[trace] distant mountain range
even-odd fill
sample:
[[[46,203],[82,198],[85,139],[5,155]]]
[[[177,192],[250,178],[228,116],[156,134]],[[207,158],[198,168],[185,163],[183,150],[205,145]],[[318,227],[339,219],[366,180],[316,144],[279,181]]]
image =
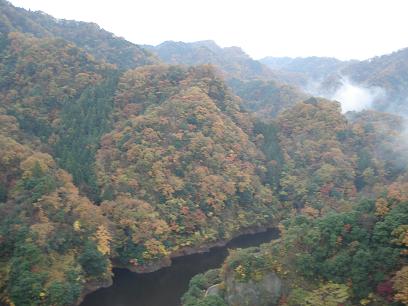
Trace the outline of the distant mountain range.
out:
[[[265,57],[259,61],[273,70],[280,80],[292,84],[303,86],[307,85],[307,84],[310,79],[315,80],[321,80],[340,70],[349,64],[349,61],[342,61],[335,58],[321,57],[289,58],[291,57]]]
[[[385,93],[379,97],[373,97],[371,107],[377,110],[408,114],[408,107],[406,101],[408,94],[407,84],[408,76],[408,48],[389,54],[362,61],[353,60],[343,61],[334,58],[320,57],[291,58],[287,57],[267,57],[258,61],[254,60],[238,47],[222,48],[212,41],[202,41],[190,43],[168,41],[156,46],[142,46],[155,54],[164,63],[189,65],[208,64],[215,65],[233,88],[235,94],[243,98],[245,107],[259,113],[275,116],[283,109],[310,95],[319,95],[328,98],[333,98],[338,90],[344,85],[345,80],[355,86],[364,89],[377,88]],[[269,104],[269,109],[263,107]],[[236,86],[240,83],[244,86]]]
[[[206,64],[210,64],[215,66],[231,88],[235,94],[242,98],[242,106],[246,109],[256,114],[260,117],[266,119],[274,117],[283,110],[308,97],[296,84],[290,85],[284,83],[279,77],[279,75],[260,62],[253,59],[240,48],[236,47],[222,48],[213,41],[201,41],[190,43],[168,41],[156,46],[142,46],[156,55],[159,59],[168,64],[195,65]]]
[[[164,62],[170,64],[196,65],[205,64],[212,64],[218,67],[223,75],[228,79],[234,78],[245,79],[270,79],[274,78],[272,71],[258,61],[254,60],[239,47],[220,48],[214,41],[209,40],[207,41],[201,41],[190,43],[167,41],[157,46],[150,46],[144,45],[143,47],[155,54]]]
[[[114,64],[120,69],[129,69],[148,64],[163,62],[169,64],[195,65],[208,64],[214,65],[232,88],[235,93],[243,99],[243,106],[265,117],[274,116],[287,107],[311,95],[319,95],[328,98],[334,98],[346,79],[357,86],[365,88],[380,88],[386,94],[373,98],[372,109],[402,113],[408,113],[408,107],[406,101],[408,94],[407,84],[408,74],[407,70],[408,48],[390,54],[363,61],[342,61],[334,58],[320,57],[291,58],[287,57],[266,57],[258,61],[254,60],[239,47],[222,48],[210,40],[191,43],[168,41],[156,46],[133,44],[102,29],[94,23],[90,23],[56,19],[42,12],[33,12],[14,7],[5,0],[0,0],[0,28],[3,33],[18,31],[31,34],[37,37],[59,37],[74,44],[92,54],[97,60],[101,60]]]
[[[332,58],[313,57],[299,58],[289,58],[285,57],[281,58],[267,57],[259,60],[271,69],[280,81],[296,86],[300,86],[303,90],[312,94],[320,94],[326,96],[332,96],[343,84],[342,80],[346,79],[357,86],[368,89],[373,87],[384,90],[385,94],[379,99],[375,101],[372,107],[377,110],[408,114],[408,48],[388,54],[376,57],[367,60],[361,61],[354,60],[350,61],[342,61]]]

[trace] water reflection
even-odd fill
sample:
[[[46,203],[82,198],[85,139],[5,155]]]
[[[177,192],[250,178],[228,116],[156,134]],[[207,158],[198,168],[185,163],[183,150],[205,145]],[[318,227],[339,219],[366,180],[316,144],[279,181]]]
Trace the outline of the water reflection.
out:
[[[228,254],[228,248],[242,248],[259,245],[277,238],[279,232],[275,229],[271,229],[263,233],[242,235],[230,241],[226,247],[218,247],[212,248],[210,252],[181,257],[174,259],[171,266],[152,273],[142,274],[133,273],[124,269],[114,269],[114,275],[113,285],[108,288],[102,288],[88,295],[80,306],[176,306],[180,305],[180,299],[183,293],[187,290],[189,281],[194,275],[204,272],[210,269],[220,267],[222,263]]]

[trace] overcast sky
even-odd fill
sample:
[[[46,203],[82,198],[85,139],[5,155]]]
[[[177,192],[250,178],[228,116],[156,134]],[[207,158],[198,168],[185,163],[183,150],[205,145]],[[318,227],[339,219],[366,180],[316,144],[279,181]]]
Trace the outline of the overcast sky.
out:
[[[14,5],[33,10],[41,10],[58,18],[97,22],[103,28],[138,44],[151,44],[155,45],[167,40],[183,41],[187,42],[211,39],[224,47],[233,45],[242,47],[246,52],[256,59],[266,56],[331,56],[343,59],[363,59],[391,52],[408,46],[408,0],[244,0],[82,0],[10,0]]]

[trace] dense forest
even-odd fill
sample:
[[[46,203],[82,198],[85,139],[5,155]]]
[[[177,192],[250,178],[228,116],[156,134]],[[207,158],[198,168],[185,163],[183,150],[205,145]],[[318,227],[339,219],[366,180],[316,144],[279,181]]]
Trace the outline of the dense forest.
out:
[[[311,63],[284,59],[273,61],[275,69],[252,59],[239,48],[221,48],[211,41],[192,43],[166,42],[156,47],[135,45],[90,23],[56,19],[41,12],[33,12],[14,7],[5,0],[0,2],[0,305],[77,305],[87,293],[112,284],[112,268],[119,267],[146,273],[170,265],[172,258],[207,248],[251,230],[280,227],[280,239],[260,247],[232,251],[222,267],[194,277],[182,301],[183,305],[408,305],[407,247],[408,243],[408,145],[404,118],[381,110],[403,110],[405,105],[402,98],[408,78],[400,62],[406,63],[405,50],[368,61],[344,63],[331,59],[314,58]],[[340,68],[351,73],[358,82],[386,88],[390,100],[371,110],[343,113],[339,102],[316,97],[298,87],[300,78],[314,78],[318,70],[330,79]]]
[[[280,72],[276,70],[272,70],[260,61],[256,61],[251,58],[241,49],[236,47],[226,48],[222,48],[212,41],[202,41],[190,43],[168,41],[156,46],[144,46],[161,60],[166,63],[172,65],[195,65],[210,64],[215,66],[235,95],[239,96],[243,101],[242,108],[253,113],[258,117],[264,120],[275,116],[283,110],[304,99],[310,96],[298,87],[293,85],[286,84],[280,76]]]

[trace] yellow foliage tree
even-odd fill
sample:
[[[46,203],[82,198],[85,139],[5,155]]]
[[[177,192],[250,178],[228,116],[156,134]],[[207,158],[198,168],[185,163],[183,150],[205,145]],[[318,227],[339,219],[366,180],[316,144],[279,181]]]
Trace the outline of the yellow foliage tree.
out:
[[[389,211],[389,209],[387,201],[383,198],[378,198],[375,203],[376,209],[375,214],[378,216],[384,217]]]
[[[397,272],[393,280],[394,282],[393,287],[394,289],[397,293],[394,298],[398,301],[406,305],[408,305],[408,266],[404,266],[401,270]]]
[[[110,243],[112,239],[112,238],[109,232],[104,225],[100,225],[98,228],[96,233],[97,247],[100,252],[105,255],[109,255],[111,250],[110,247]]]

